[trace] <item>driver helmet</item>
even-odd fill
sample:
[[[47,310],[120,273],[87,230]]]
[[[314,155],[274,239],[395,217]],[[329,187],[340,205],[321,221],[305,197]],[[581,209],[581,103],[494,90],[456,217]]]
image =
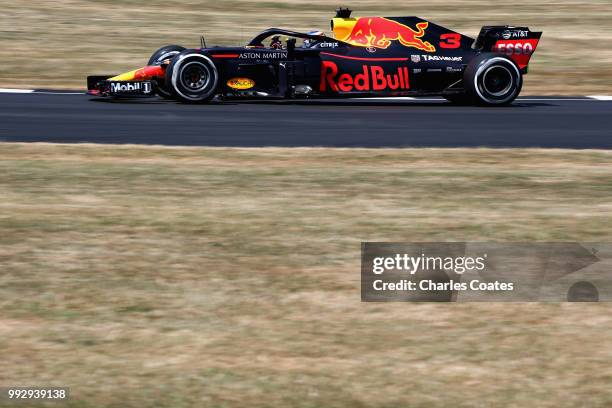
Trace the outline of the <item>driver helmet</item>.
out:
[[[270,48],[277,49],[282,49],[283,47],[282,41],[280,37],[281,36],[274,36],[273,38],[272,36]]]
[[[313,46],[317,41],[318,40],[309,39],[305,39],[303,45],[304,48],[309,48]],[[314,31],[310,31],[306,34],[310,35],[319,36],[324,36],[324,32],[319,30],[312,30]]]

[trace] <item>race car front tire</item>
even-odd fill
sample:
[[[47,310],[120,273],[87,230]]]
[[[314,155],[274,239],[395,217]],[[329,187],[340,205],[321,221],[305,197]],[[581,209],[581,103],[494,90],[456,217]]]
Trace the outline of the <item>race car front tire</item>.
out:
[[[471,61],[464,74],[464,82],[467,95],[478,105],[491,106],[502,106],[511,104],[518,96],[522,90],[523,80],[521,71],[514,61],[502,54],[485,53],[478,56]]]
[[[194,50],[186,50],[174,58],[166,70],[166,83],[175,98],[188,103],[198,103],[207,102],[215,97],[219,80],[219,74],[217,68],[209,57]]]
[[[161,65],[163,61],[170,59],[170,60],[180,53],[186,49],[182,46],[176,45],[168,45],[160,48],[152,54],[148,62],[147,66],[152,66]],[[157,92],[160,97],[167,99],[172,99],[173,97],[170,89],[166,85],[165,80],[161,80],[158,84]]]

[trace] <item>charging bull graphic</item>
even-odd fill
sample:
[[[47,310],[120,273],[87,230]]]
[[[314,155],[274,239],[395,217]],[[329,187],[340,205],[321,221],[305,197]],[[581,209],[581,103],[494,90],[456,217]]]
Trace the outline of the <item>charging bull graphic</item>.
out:
[[[421,22],[416,24],[416,30],[393,20],[382,17],[365,17],[356,19],[343,19],[340,24],[336,23],[334,30],[337,34],[339,39],[350,44],[365,47],[371,47],[383,49],[387,49],[392,43],[392,41],[399,41],[403,46],[418,49],[427,52],[435,52],[436,48],[432,44],[421,39],[425,34],[429,24],[428,22]]]

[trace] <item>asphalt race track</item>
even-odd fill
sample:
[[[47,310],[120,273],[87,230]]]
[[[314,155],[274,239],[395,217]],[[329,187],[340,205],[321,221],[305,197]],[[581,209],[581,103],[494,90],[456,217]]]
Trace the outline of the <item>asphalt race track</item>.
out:
[[[409,100],[275,101],[271,102],[217,102],[210,105],[189,105],[153,99],[115,101],[97,100],[82,94],[32,93],[0,93],[0,141],[78,143],[146,144],[192,146],[317,146],[342,147],[482,147],[612,148],[612,102],[582,98],[520,98],[512,107],[500,108],[458,107],[437,99]]]

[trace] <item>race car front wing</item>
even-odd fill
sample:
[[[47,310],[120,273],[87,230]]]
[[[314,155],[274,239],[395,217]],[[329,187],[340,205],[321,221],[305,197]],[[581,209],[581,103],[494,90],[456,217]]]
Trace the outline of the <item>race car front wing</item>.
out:
[[[110,97],[114,97],[155,96],[157,88],[157,83],[155,80],[135,81],[117,81],[106,79],[108,78],[112,78],[112,76],[90,76],[87,78],[88,94],[93,96]]]

